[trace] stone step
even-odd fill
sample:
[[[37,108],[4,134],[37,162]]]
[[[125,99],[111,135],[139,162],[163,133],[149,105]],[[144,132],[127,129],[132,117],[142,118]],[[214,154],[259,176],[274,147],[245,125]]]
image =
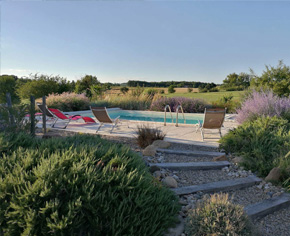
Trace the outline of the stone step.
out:
[[[155,166],[172,170],[206,170],[221,169],[230,165],[231,164],[227,161],[219,161],[217,162],[195,162],[177,163],[158,163],[150,164],[150,166]]]
[[[279,196],[274,197],[270,199],[267,199],[261,202],[246,206],[245,209],[246,212],[252,219],[261,218],[265,216],[288,206],[290,206],[290,194],[288,193],[284,193]]]
[[[240,189],[248,187],[255,185],[260,182],[261,182],[261,179],[253,175],[244,178],[240,178],[236,179],[214,182],[198,185],[189,186],[172,189],[177,195],[182,195],[194,193],[201,191],[205,193],[210,193],[223,191],[227,191],[231,190]]]
[[[226,154],[221,152],[217,152],[199,151],[188,151],[178,150],[166,149],[162,149],[158,148],[157,151],[158,152],[160,152],[168,154],[184,155],[188,156],[197,157],[215,157],[220,156]]]

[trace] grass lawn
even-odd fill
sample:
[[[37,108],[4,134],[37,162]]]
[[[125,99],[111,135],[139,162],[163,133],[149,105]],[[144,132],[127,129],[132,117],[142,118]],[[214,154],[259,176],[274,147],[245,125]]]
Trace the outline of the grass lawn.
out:
[[[245,92],[243,91],[219,91],[221,92],[216,92],[198,93],[180,93],[164,94],[165,96],[170,97],[183,97],[194,98],[198,98],[203,99],[209,103],[213,102],[218,100],[224,96],[233,95],[233,100],[238,101],[242,100],[241,99],[241,95]]]

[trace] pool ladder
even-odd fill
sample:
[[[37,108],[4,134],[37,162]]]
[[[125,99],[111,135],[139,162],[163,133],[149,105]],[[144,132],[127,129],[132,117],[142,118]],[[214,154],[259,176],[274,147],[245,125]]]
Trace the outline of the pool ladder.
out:
[[[186,123],[186,121],[183,109],[181,105],[179,105],[176,110],[176,125],[174,126],[178,127],[178,118],[179,110],[181,110],[183,116],[184,122],[185,125]],[[171,109],[169,105],[166,105],[164,109],[164,126],[166,126],[166,117],[167,107],[169,111],[171,116],[172,123],[173,123],[173,119]]]

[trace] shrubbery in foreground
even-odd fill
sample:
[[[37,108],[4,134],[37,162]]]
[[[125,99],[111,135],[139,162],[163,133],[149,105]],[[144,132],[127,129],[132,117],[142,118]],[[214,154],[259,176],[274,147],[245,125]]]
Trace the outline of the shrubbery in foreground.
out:
[[[179,207],[177,198],[172,192],[153,180],[141,158],[124,146],[110,143],[97,137],[86,135],[77,135],[72,137],[43,140],[33,138],[25,134],[0,135],[0,229],[0,234],[9,235],[139,235],[162,235],[165,230],[175,222]]]
[[[220,139],[220,148],[225,150],[228,153],[233,153],[243,157],[243,166],[253,171],[257,171],[262,176],[266,176],[273,167],[275,167],[280,157],[285,155],[290,149],[290,125],[288,121],[281,118],[273,117],[260,117],[253,121],[246,122],[231,131]]]
[[[254,233],[252,224],[244,212],[242,206],[236,205],[230,202],[227,194],[213,194],[210,199],[205,200],[189,213],[188,218],[185,229],[188,236],[192,236],[225,235],[233,235],[246,236],[257,235],[257,232]]]

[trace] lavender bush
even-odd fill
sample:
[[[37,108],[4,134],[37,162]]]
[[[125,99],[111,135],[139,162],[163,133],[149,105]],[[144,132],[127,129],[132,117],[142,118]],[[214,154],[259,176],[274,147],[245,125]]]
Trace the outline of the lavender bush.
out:
[[[237,109],[237,116],[236,120],[240,123],[247,121],[257,119],[255,118],[263,116],[267,117],[267,116],[271,117],[275,116],[284,118],[289,119],[290,115],[290,97],[280,97],[274,94],[273,91],[254,91],[242,104],[240,109]]]
[[[89,105],[90,103],[89,99],[84,95],[86,94],[79,94],[73,93],[65,92],[61,94],[50,94],[47,98],[46,102],[48,107],[53,108],[59,109],[63,111],[76,111],[85,110],[89,109]]]
[[[176,111],[177,107],[181,104],[185,113],[190,113],[199,112],[203,113],[206,106],[206,102],[200,99],[194,99],[182,97],[173,97],[171,98],[163,97],[159,99],[156,99],[158,100],[152,102],[150,109],[150,110],[155,111],[164,111],[165,106],[168,105],[169,105],[172,111]]]

